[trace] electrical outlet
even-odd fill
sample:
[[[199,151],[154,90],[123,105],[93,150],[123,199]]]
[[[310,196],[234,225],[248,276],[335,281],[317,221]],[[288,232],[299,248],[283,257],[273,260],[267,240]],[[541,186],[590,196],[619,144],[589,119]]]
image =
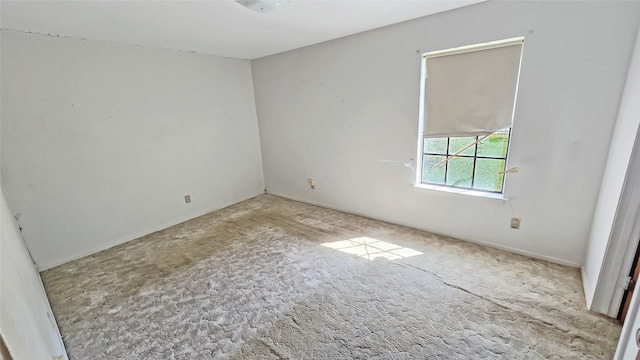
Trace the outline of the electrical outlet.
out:
[[[190,195],[185,195],[184,198],[185,199],[185,203],[190,203],[191,201]]]
[[[309,178],[308,181],[309,184],[311,189],[315,189],[315,180],[311,178]]]
[[[520,227],[521,218],[511,218],[510,227],[513,229],[519,229]]]

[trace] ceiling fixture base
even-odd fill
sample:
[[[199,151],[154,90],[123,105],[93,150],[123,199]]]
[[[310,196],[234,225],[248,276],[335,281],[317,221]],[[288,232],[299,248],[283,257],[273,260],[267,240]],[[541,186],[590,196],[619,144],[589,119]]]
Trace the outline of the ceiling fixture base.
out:
[[[290,0],[234,0],[238,3],[248,8],[257,12],[263,13],[270,12],[279,8],[286,4]]]

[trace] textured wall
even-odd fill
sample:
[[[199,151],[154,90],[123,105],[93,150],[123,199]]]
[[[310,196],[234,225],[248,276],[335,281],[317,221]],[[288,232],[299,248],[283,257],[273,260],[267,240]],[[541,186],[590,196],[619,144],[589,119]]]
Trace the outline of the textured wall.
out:
[[[66,355],[40,276],[36,270],[21,236],[18,226],[6,201],[4,191],[1,191],[1,220],[2,224],[0,252],[0,286],[2,293],[0,300],[0,331],[14,359],[51,359],[55,356]]]
[[[24,236],[38,266],[42,269],[106,248],[261,193],[264,186],[250,65],[248,61],[182,52],[6,31],[2,33],[2,169],[8,196],[23,228]],[[186,205],[183,196],[190,193],[192,202]]]
[[[629,240],[637,246],[638,236],[632,229],[640,203],[640,189],[636,184],[640,183],[638,176],[640,168],[633,166],[632,154],[635,146],[635,157],[639,156],[640,143],[636,143],[639,136],[640,124],[640,31],[637,37],[617,118],[598,199],[583,267],[583,280],[588,306],[596,311],[607,313],[610,305],[610,296],[615,286],[621,286],[615,281],[620,271],[620,264],[625,255],[632,260],[634,251],[628,251],[627,244]],[[620,274],[626,276],[631,267],[624,267],[625,274]]]
[[[640,2],[487,2],[252,61],[252,65],[266,182],[269,192],[427,230],[576,266],[582,263],[611,136],[640,17]],[[414,188],[415,172],[404,164],[416,158],[418,131],[420,53],[525,35],[521,76],[508,167],[517,166],[522,172],[508,176],[505,187],[506,201]],[[510,217],[522,217],[521,230],[509,229]],[[316,179],[316,190],[311,190],[307,183],[309,176]]]

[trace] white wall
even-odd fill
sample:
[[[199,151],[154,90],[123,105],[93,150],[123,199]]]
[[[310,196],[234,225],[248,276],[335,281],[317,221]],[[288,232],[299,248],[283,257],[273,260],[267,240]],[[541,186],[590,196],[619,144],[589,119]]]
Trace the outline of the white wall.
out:
[[[252,67],[266,181],[268,192],[319,204],[392,222],[577,266],[582,262],[618,106],[640,16],[640,2],[487,2],[252,61]],[[520,167],[521,173],[508,176],[505,189],[506,201],[412,188],[415,172],[404,164],[417,153],[420,53],[524,35],[525,39],[519,94],[508,165]],[[510,230],[510,217],[522,217],[521,230]],[[307,183],[309,176],[316,179],[316,190],[311,190]]]
[[[638,32],[623,94],[620,105],[595,212],[591,228],[587,251],[582,269],[583,283],[588,306],[597,312],[608,313],[611,298],[624,255],[628,255],[629,261],[633,258],[634,246],[629,252],[627,244],[630,240],[637,247],[639,235],[631,230],[640,202],[640,190],[636,186],[640,183],[639,168],[631,169],[632,152],[636,146],[636,158],[640,157],[640,153],[637,142],[640,128],[640,32]],[[628,275],[629,267],[625,267],[622,276]]]
[[[44,269],[177,223],[256,195],[264,191],[264,185],[250,65],[248,61],[192,53],[32,34],[2,30],[2,169],[8,198],[19,218],[27,244],[39,268]],[[183,196],[190,193],[192,202],[186,205]]]
[[[1,191],[1,204],[0,283],[2,294],[0,298],[0,331],[14,359],[51,359],[55,356],[66,355],[62,341],[39,275],[30,257],[12,213],[6,201],[4,191]]]

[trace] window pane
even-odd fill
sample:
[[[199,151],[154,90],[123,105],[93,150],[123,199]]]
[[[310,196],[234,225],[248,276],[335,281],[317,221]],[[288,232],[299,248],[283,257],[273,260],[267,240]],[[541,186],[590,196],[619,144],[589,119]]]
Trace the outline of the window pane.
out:
[[[478,145],[478,156],[499,157],[505,158],[506,156],[509,136],[509,130],[497,132],[493,134],[481,141]]]
[[[426,183],[439,184],[444,184],[445,174],[445,164],[443,164],[437,168],[433,170],[433,166],[445,159],[445,156],[441,156],[425,155],[423,158],[423,167],[422,182]]]
[[[449,154],[454,154],[456,153],[465,147],[475,142],[477,137],[451,137],[449,147]],[[475,152],[475,146],[471,146],[470,148],[459,154],[460,155],[465,155],[474,156]]]
[[[424,138],[424,153],[446,154],[447,142],[447,138],[446,137],[442,138]]]
[[[483,159],[477,159],[476,164],[474,188],[480,190],[500,192],[502,191],[503,179],[504,175],[497,173],[505,170],[505,160]]]
[[[448,162],[447,185],[450,185],[458,187],[470,188],[471,186],[473,174],[473,158],[461,158],[457,157],[452,159]]]

